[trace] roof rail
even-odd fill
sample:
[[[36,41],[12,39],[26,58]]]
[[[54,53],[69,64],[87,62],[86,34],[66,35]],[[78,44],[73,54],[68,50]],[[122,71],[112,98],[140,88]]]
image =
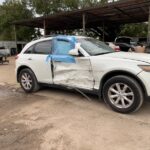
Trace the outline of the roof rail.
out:
[[[39,36],[31,40],[34,41],[40,39],[51,37],[55,37],[60,35],[62,34],[51,34],[53,35],[49,35]]]

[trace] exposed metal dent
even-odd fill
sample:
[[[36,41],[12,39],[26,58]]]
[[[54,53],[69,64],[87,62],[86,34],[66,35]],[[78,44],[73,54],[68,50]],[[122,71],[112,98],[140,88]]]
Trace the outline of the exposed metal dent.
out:
[[[83,88],[88,89],[93,89],[94,85],[93,73],[92,70],[90,60],[86,58],[76,58],[76,62],[75,64],[69,63],[71,64],[60,62],[54,62],[54,80],[53,78],[54,84],[58,84],[70,86]]]

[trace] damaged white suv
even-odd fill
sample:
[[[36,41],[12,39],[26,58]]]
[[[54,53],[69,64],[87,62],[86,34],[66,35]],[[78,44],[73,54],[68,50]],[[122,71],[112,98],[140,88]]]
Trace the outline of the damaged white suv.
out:
[[[121,113],[129,113],[138,110],[142,106],[143,100],[150,96],[150,55],[148,54],[127,53],[123,52],[116,52],[102,42],[92,38],[75,36],[58,36],[54,37],[50,37],[41,39],[28,43],[17,57],[16,62],[16,72],[17,80],[21,85],[22,88],[27,92],[34,92],[39,90],[41,84],[52,85],[50,86],[56,85],[74,89],[78,89],[95,93],[101,98],[114,110]]]

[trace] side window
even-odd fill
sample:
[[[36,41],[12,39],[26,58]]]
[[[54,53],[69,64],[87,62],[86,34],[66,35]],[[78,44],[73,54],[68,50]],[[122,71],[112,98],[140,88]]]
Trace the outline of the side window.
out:
[[[72,48],[73,50],[71,43],[69,41],[63,40],[57,40],[56,46],[55,49],[55,53],[58,55],[68,55],[68,53]]]
[[[34,52],[33,51],[34,46],[30,46],[24,53],[26,54],[30,54]]]
[[[41,42],[36,44],[34,48],[34,53],[37,54],[50,54],[52,50],[52,41],[50,40],[48,41]]]

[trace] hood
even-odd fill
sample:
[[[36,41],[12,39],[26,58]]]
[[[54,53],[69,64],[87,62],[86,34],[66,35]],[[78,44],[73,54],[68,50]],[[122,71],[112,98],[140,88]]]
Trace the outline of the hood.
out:
[[[139,53],[127,52],[117,52],[113,53],[107,54],[108,57],[116,58],[125,59],[139,61],[143,62],[150,63],[150,54],[143,53]]]

